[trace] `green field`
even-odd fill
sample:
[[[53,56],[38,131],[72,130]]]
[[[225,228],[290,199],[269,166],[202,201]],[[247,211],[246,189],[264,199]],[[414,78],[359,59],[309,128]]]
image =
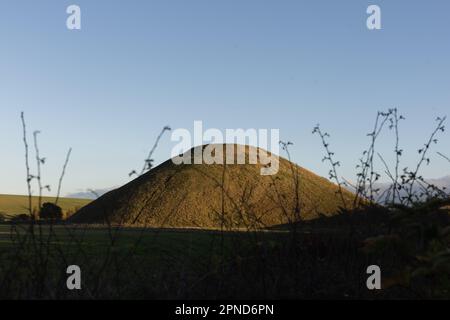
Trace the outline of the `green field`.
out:
[[[186,299],[254,298],[265,299],[321,297],[325,292],[328,297],[343,297],[346,292],[341,290],[341,286],[348,286],[353,295],[370,297],[370,292],[357,293],[365,284],[365,274],[357,272],[348,274],[344,265],[350,258],[355,269],[364,269],[366,259],[344,235],[333,232],[326,235],[321,231],[302,232],[302,238],[292,239],[291,234],[285,231],[232,232],[180,229],[158,229],[87,227],[76,225],[34,226],[34,238],[30,237],[29,224],[0,224],[0,298],[26,299],[33,298],[56,299]],[[73,264],[80,266],[83,277],[83,291],[70,291],[65,287],[67,278],[66,267]]]
[[[28,213],[28,197],[20,195],[0,195],[0,213],[12,216],[20,214],[24,214]],[[91,200],[84,199],[64,198],[59,198],[58,205],[62,208],[64,213],[73,212],[91,202]],[[55,197],[42,197],[42,203],[55,201]],[[32,197],[32,204],[35,211],[38,205],[38,197]]]
[[[286,238],[287,232],[263,232],[259,233],[206,231],[198,230],[156,229],[88,227],[68,225],[42,226],[34,225],[34,239],[28,237],[24,246],[21,242],[29,233],[30,224],[0,224],[0,281],[3,285],[0,289],[0,298],[25,298],[36,297],[40,284],[32,281],[25,281],[25,289],[18,279],[33,279],[37,272],[45,287],[44,293],[39,293],[40,298],[65,298],[74,299],[107,298],[160,299],[175,298],[188,295],[199,298],[215,298],[233,293],[237,296],[262,296],[261,283],[255,278],[260,276],[259,272],[252,271],[260,265],[258,252],[253,252],[255,243],[266,246]],[[82,268],[84,290],[77,292],[71,292],[65,289],[66,269],[69,264],[76,264]],[[226,277],[228,282],[225,287],[223,282]],[[40,264],[45,260],[45,266]]]
[[[448,252],[450,241],[450,216],[448,210],[442,208],[449,201],[433,200],[416,207],[392,209],[377,206],[364,208],[359,211],[283,226],[277,231],[223,231],[184,229],[111,227],[74,224],[49,225],[38,222],[0,223],[0,299],[315,299],[319,298],[362,299],[387,299],[450,298],[450,256]],[[66,287],[68,265],[78,265],[82,271],[82,290],[72,291]],[[373,264],[382,268],[382,290],[368,290],[366,283],[368,277],[366,269]]]

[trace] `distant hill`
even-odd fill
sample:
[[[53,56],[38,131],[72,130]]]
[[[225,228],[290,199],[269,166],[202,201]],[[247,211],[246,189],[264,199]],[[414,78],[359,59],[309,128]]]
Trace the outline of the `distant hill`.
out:
[[[0,194],[0,213],[8,215],[13,215],[24,214],[28,213],[28,196],[18,195],[4,195]],[[92,200],[81,199],[63,198],[59,198],[58,205],[62,208],[64,213],[70,212],[74,212],[80,208],[88,204]],[[50,197],[42,197],[42,203],[49,202],[54,202],[56,198]],[[38,206],[38,197],[32,197],[32,203],[35,210]]]
[[[80,191],[73,193],[67,194],[66,197],[68,198],[85,199],[89,199],[94,200],[108,192],[115,189],[116,188],[104,188],[100,189],[89,189],[84,191]]]
[[[219,228],[223,225],[228,228],[261,227],[281,224],[292,221],[296,201],[293,170],[298,171],[300,184],[299,191],[302,219],[312,219],[322,215],[334,215],[343,204],[337,192],[337,186],[326,179],[296,165],[281,157],[279,172],[273,176],[260,176],[261,165],[221,165],[217,164],[177,165],[169,160],[120,188],[107,193],[78,211],[70,220],[75,223],[109,223],[137,226]],[[344,190],[344,195],[350,204],[353,195],[349,192]],[[247,158],[249,150],[247,146]]]
[[[443,176],[445,177],[434,179],[424,179],[427,183],[434,186],[443,192],[450,194],[450,176]],[[378,196],[379,194],[379,199],[377,199],[380,203],[384,203],[387,199],[386,198],[387,193],[386,191],[392,187],[392,183],[375,183],[375,188],[379,189]],[[421,200],[425,200],[427,196],[423,195],[421,198],[420,196],[424,189],[421,187],[421,183],[416,183],[413,187],[412,193],[417,195]],[[400,190],[400,197],[405,197],[407,194],[404,190]]]

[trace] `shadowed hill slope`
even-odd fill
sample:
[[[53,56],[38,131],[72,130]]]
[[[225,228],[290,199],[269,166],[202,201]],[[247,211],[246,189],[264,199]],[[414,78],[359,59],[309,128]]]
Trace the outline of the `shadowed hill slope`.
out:
[[[176,165],[169,160],[120,188],[106,194],[79,210],[69,221],[76,223],[108,223],[135,226],[166,227],[231,228],[258,228],[287,223],[295,220],[296,197],[295,178],[298,171],[299,183],[298,194],[301,219],[312,219],[322,215],[331,215],[336,213],[343,204],[341,198],[337,193],[337,186],[327,180],[280,157],[278,173],[269,177],[260,175],[261,164],[247,164],[243,165],[231,164],[186,164]],[[349,204],[353,195],[344,190],[344,196]],[[250,148],[246,147],[245,153],[248,161]]]

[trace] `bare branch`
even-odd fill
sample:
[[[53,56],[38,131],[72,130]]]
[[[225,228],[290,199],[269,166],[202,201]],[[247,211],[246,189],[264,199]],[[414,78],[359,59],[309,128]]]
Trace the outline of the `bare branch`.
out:
[[[447,156],[439,152],[437,152],[437,154],[449,162],[450,162],[450,158]]]
[[[38,212],[40,211],[42,204],[42,191],[43,189],[41,179],[41,164],[42,159],[40,158],[40,154],[39,150],[37,137],[40,132],[41,131],[35,131],[33,132],[34,142],[35,153],[37,168],[37,174],[36,178],[38,183],[38,190],[39,194],[38,201]]]
[[[30,216],[34,219],[35,219],[34,212],[33,214],[32,200],[31,181],[34,177],[30,174],[29,157],[29,149],[27,139],[26,124],[24,114],[24,112],[21,112],[21,117],[23,133],[23,141],[25,149],[25,157],[26,173],[26,177],[28,193],[28,209]]]
[[[64,163],[61,175],[59,179],[57,194],[55,202],[55,204],[57,204],[59,200],[61,188],[62,183],[65,173],[70,157],[72,150],[72,148],[70,148],[67,153],[65,163]]]

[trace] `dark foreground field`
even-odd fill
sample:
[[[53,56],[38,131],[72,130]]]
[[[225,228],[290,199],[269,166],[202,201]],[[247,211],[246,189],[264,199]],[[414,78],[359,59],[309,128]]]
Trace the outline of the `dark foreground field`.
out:
[[[450,255],[448,249],[448,212],[437,206],[434,212],[428,206],[425,213],[419,207],[403,216],[386,210],[370,209],[358,214],[346,214],[333,218],[325,218],[295,226],[280,226],[279,230],[252,232],[231,232],[188,230],[103,228],[64,225],[50,226],[33,226],[33,237],[29,225],[0,225],[0,298],[45,299],[94,299],[98,298],[137,299],[180,299],[257,298],[277,299],[316,298],[382,299],[395,298],[449,298]],[[374,263],[382,269],[383,289],[371,291],[366,288],[366,268]],[[82,290],[69,291],[66,286],[66,267],[74,264],[80,266],[82,271]]]

